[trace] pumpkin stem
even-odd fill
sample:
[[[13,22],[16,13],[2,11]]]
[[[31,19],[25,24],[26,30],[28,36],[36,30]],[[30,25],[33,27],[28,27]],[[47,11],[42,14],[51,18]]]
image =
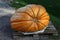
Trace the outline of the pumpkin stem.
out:
[[[38,19],[36,18],[33,19],[34,22],[38,22]]]

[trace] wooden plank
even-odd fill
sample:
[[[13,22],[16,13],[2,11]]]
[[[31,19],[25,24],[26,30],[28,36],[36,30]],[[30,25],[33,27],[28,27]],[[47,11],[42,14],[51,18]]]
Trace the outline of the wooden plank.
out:
[[[52,23],[53,22],[50,22],[44,33],[45,34],[49,34],[58,35],[58,32]]]
[[[14,40],[33,40],[33,36],[25,36],[22,35],[18,36],[14,36]]]
[[[33,35],[33,40],[39,40],[40,38],[40,36],[36,34],[37,35]]]
[[[58,34],[58,32],[52,23],[51,21],[48,26],[44,32],[44,33],[35,34],[29,35],[23,35],[22,33],[18,32],[14,32],[13,36],[14,34],[14,39],[19,40],[55,40],[53,39],[49,39],[49,36],[47,35],[51,35],[49,34],[54,35]]]
[[[49,40],[49,36],[47,35],[39,35],[39,39],[42,40]]]

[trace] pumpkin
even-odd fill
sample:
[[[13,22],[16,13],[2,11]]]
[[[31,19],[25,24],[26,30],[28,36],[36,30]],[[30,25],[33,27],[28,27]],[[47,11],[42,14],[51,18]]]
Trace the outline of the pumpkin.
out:
[[[10,19],[12,29],[16,31],[25,32],[34,32],[42,30],[46,27],[47,27],[48,23],[49,25],[49,20],[50,18],[45,8],[41,5],[31,4],[32,5],[28,5],[24,7],[22,7],[17,10],[16,10],[15,14],[11,17],[11,21]]]

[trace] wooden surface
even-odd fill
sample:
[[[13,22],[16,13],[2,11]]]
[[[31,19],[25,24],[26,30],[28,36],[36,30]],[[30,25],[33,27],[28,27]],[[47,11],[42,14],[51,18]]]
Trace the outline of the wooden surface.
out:
[[[29,35],[24,35],[19,32],[15,32],[13,33],[14,37],[14,39],[19,40],[51,40],[53,39],[49,39],[48,36],[49,35],[54,35],[54,36],[58,35],[58,33],[56,29],[52,23],[53,22],[50,22],[47,28],[44,32],[44,33],[35,34]]]

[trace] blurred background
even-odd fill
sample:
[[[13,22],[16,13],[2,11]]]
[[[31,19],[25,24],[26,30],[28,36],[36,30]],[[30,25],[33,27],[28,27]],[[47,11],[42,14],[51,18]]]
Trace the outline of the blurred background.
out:
[[[16,9],[17,9],[26,5],[31,4],[36,4],[43,5],[45,7],[51,18],[51,20],[56,28],[58,30],[59,34],[57,37],[53,36],[55,37],[51,36],[51,38],[55,38],[56,40],[60,39],[60,0],[13,0],[13,2],[12,0],[10,4],[9,2],[9,5],[15,8]]]

